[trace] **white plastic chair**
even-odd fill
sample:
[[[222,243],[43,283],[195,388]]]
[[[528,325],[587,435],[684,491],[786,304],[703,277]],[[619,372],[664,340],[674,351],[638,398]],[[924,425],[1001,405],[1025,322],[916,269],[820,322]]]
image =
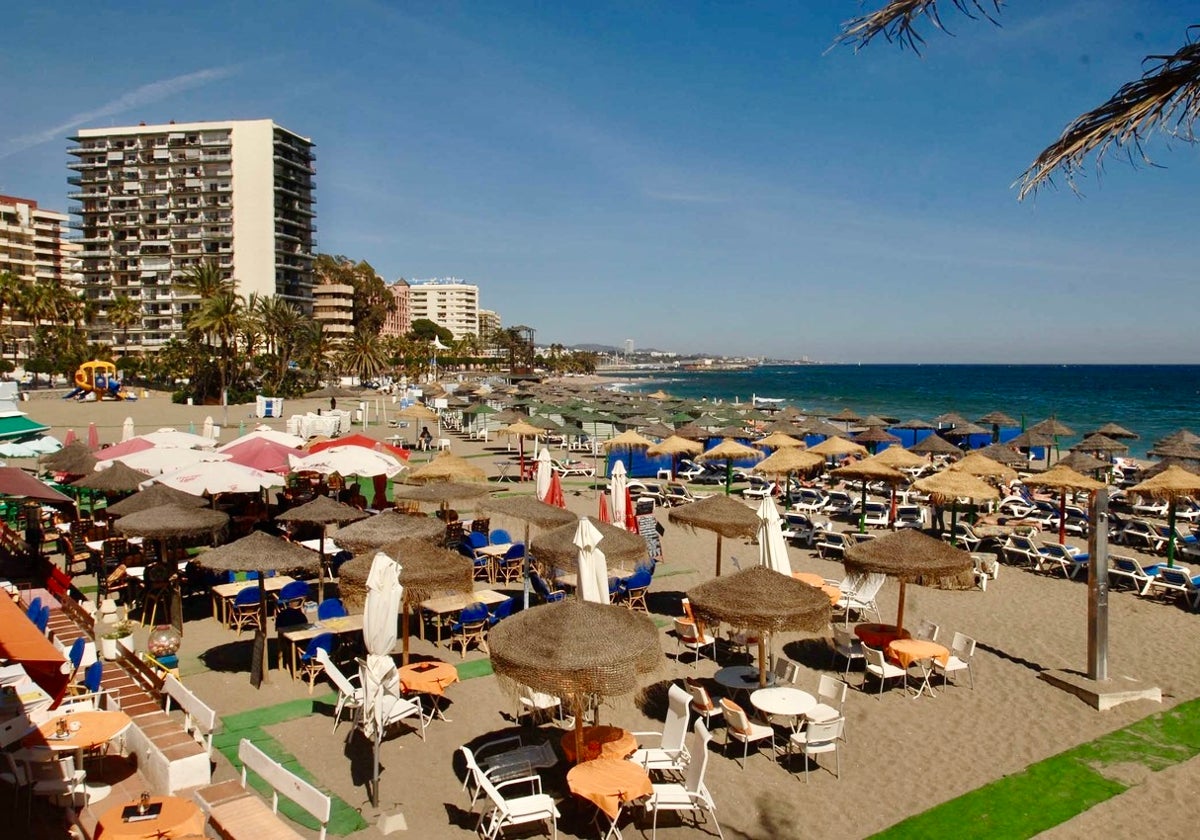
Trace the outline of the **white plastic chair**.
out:
[[[974,688],[972,661],[976,645],[976,640],[961,633],[955,631],[951,647],[951,655],[944,666],[937,658],[933,662],[934,670],[943,674],[943,684],[947,682],[950,673],[966,670],[970,678],[971,688]]]
[[[81,807],[86,806],[85,771],[75,767],[75,755],[70,752],[57,753],[44,749],[33,748],[25,751],[26,773],[32,795],[52,798],[55,804],[75,806],[78,798],[82,800]]]
[[[732,740],[737,740],[743,743],[743,762],[739,765],[744,771],[750,742],[757,743],[764,740],[770,739],[773,751],[775,744],[773,727],[751,721],[740,706],[727,698],[723,698],[720,702],[724,715],[726,724],[725,754],[728,754],[728,747]]]
[[[940,631],[940,625],[926,619],[922,619],[915,633],[913,633],[913,638],[935,642]]]
[[[831,629],[833,633],[832,646],[832,662],[836,663],[836,658],[840,656],[846,658],[846,667],[843,673],[847,676],[851,665],[854,660],[865,660],[861,640],[846,629],[835,626]]]
[[[653,813],[652,840],[656,837],[657,821],[660,811],[689,812],[693,814],[699,827],[699,816],[711,817],[719,839],[724,839],[715,814],[715,804],[704,782],[709,753],[708,746],[712,738],[702,721],[696,720],[693,726],[693,736],[689,744],[689,753],[695,758],[689,765],[687,776],[683,783],[662,783],[653,785],[653,793],[645,802],[646,813]]]
[[[473,771],[477,787],[486,795],[493,805],[489,812],[486,808],[480,815],[476,828],[477,833],[482,829],[485,840],[494,840],[506,827],[538,822],[550,822],[553,837],[557,837],[557,820],[560,815],[552,798],[542,792],[540,776],[533,774],[495,783],[476,766]],[[524,796],[507,798],[501,793],[503,789],[526,783],[530,785],[532,792]]]
[[[711,727],[712,718],[722,716],[721,706],[714,704],[706,689],[700,684],[687,680],[685,684],[687,690],[692,699],[690,709],[703,719],[706,726]]]
[[[335,720],[333,731],[335,732],[344,711],[350,710],[352,726],[356,725],[364,702],[363,690],[360,685],[355,685],[353,681],[360,680],[360,676],[356,674],[352,677],[345,676],[332,661],[327,651],[323,648],[317,648],[316,657],[323,666],[326,673],[337,689],[339,694],[335,709]]]
[[[657,770],[671,772],[683,772],[691,761],[685,743],[688,730],[690,694],[678,685],[671,685],[668,691],[668,706],[666,718],[662,732],[632,732],[636,738],[659,738],[658,747],[639,747],[630,760],[645,767],[647,771]]]
[[[905,690],[907,690],[907,671],[887,661],[882,650],[873,648],[863,643],[863,650],[866,662],[866,674],[876,677],[879,681],[879,688],[878,695],[882,694],[886,681],[890,679],[902,679]],[[864,675],[863,689],[865,690],[866,680]]]
[[[809,724],[827,722],[837,718],[844,718],[844,706],[848,693],[848,684],[832,676],[823,674],[820,678],[817,695],[818,702],[805,716]],[[845,731],[844,723],[840,736],[845,740]]]
[[[550,720],[557,716],[562,717],[562,700],[554,695],[536,691],[526,686],[522,686],[518,698],[519,706],[518,717],[528,715],[532,724],[536,724],[539,719]]]
[[[469,769],[462,789],[471,795],[470,808],[472,812],[482,790],[477,781],[477,774],[481,773],[495,784],[517,777],[528,777],[534,768],[552,767],[558,762],[558,758],[549,742],[526,745],[518,734],[489,741],[472,750],[465,746],[459,747]]]
[[[674,629],[677,640],[677,652],[682,646],[696,654],[691,663],[693,667],[703,654],[704,647],[711,646],[711,660],[716,661],[716,637],[706,630],[701,631],[698,624],[677,618],[674,621]]]
[[[838,717],[830,721],[810,722],[805,729],[792,735],[789,740],[788,748],[790,753],[792,747],[797,747],[805,759],[805,780],[807,785],[809,779],[809,766],[808,758],[822,753],[831,752],[835,753],[835,777],[840,780],[840,756],[837,743],[842,732],[845,719]]]

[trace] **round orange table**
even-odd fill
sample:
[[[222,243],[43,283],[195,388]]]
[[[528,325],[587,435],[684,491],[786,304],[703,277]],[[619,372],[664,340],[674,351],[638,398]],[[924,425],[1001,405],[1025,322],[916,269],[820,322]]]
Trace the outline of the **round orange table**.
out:
[[[580,763],[569,770],[567,774],[568,787],[572,793],[593,803],[615,823],[623,805],[639,798],[654,795],[650,777],[644,767],[631,761],[609,758],[601,758]]]
[[[165,838],[172,840],[190,835],[204,836],[204,816],[199,807],[189,800],[171,796],[153,796],[150,804],[159,803],[162,807],[160,814],[152,819],[125,822],[121,817],[125,808],[136,803],[124,802],[109,809],[99,817],[94,837],[98,840],[117,840],[121,838],[141,840],[145,838]]]
[[[949,650],[936,642],[920,639],[903,638],[894,640],[887,645],[887,654],[902,667],[907,668],[915,662],[936,659],[944,666],[949,662]]]
[[[129,716],[119,711],[88,711],[68,713],[45,721],[23,739],[24,746],[46,748],[56,751],[78,751],[98,748],[122,732],[132,724]],[[78,724],[78,730],[69,732],[66,738],[57,738],[57,724],[60,719],[66,719],[70,725]]]
[[[856,636],[865,644],[873,648],[885,648],[893,641],[899,639],[907,639],[910,635],[908,631],[889,624],[870,623],[857,625],[854,630]]]
[[[793,572],[792,577],[803,582],[820,589],[830,598],[832,604],[836,604],[840,598],[842,593],[838,586],[826,583],[825,581],[819,574],[807,572]]]
[[[400,682],[404,691],[442,696],[446,687],[458,681],[458,672],[453,664],[436,660],[406,665],[397,669]]]
[[[594,726],[582,728],[584,758],[624,759],[635,752],[637,748],[636,738],[631,732],[615,726]],[[576,762],[575,745],[575,733],[572,729],[564,734],[561,743],[567,759],[572,763]]]

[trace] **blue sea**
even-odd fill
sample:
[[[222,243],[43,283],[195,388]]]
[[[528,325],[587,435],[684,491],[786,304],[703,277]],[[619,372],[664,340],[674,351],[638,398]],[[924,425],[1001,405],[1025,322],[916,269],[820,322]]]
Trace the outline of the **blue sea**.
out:
[[[1132,455],[1141,456],[1159,439],[1181,428],[1200,429],[1200,365],[794,365],[767,365],[740,371],[624,373],[619,378],[630,383],[624,390],[651,392],[661,388],[673,396],[695,399],[748,402],[754,396],[780,399],[804,411],[828,416],[847,408],[864,417],[870,413],[899,417],[902,422],[916,417],[931,422],[935,416],[953,411],[972,421],[996,409],[1031,425],[1052,415],[1080,434],[1059,440],[1064,449],[1092,430],[1112,420],[1141,436],[1129,442]]]

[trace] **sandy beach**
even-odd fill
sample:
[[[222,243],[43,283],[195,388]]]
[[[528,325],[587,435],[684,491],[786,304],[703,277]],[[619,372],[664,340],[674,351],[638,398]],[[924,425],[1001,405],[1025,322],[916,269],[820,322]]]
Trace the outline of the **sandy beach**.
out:
[[[1200,660],[1187,649],[1197,616],[1171,603],[1154,603],[1122,590],[1111,594],[1110,672],[1117,681],[1129,676],[1163,689],[1163,703],[1135,702],[1101,713],[1037,677],[1043,669],[1083,669],[1086,661],[1086,584],[1005,566],[985,591],[943,591],[909,586],[905,623],[912,628],[923,618],[939,623],[943,644],[958,630],[978,639],[973,690],[964,682],[915,700],[897,690],[860,692],[861,668],[852,669],[846,711],[848,741],[841,746],[841,780],[833,778],[831,756],[823,756],[809,783],[767,752],[750,756],[745,769],[716,752],[710,757],[707,779],[726,838],[861,838],[1063,751],[1200,695]],[[344,745],[345,723],[333,734],[328,683],[318,684],[315,714],[262,725],[265,730],[327,789],[360,811],[367,826],[349,837],[382,837],[373,824],[381,814],[403,812],[411,837],[469,837],[475,824],[462,791],[457,746],[516,731],[514,704],[492,676],[481,676],[450,686],[447,722],[433,721],[424,742],[409,730],[388,739],[382,753],[382,802],[372,807],[363,786],[369,753],[361,738]],[[1151,827],[1158,837],[1189,836],[1194,821],[1186,809],[1173,807],[1200,783],[1200,759],[1190,759],[1153,774],[1140,766],[1096,764],[1096,771],[1131,787],[1047,833],[1052,837],[1121,836]],[[226,717],[309,697],[307,687],[279,671],[258,691],[248,684],[249,641],[207,618],[187,622],[181,664],[185,682]],[[650,686],[661,689],[688,676],[711,677],[718,666],[706,659],[678,661],[669,618],[680,613],[680,596],[713,574],[715,538],[707,532],[691,532],[667,523],[666,508],[658,508],[665,554],[648,597],[666,655]],[[61,439],[69,427],[82,437],[93,421],[103,442],[117,442],[123,420],[132,416],[137,432],[202,425],[208,415],[220,423],[221,407],[172,405],[163,394],[130,403],[76,404],[38,395],[21,406]],[[784,635],[774,648],[800,665],[799,688],[815,693],[820,674],[832,672],[828,633]],[[561,765],[541,772],[546,789],[560,800],[562,836],[593,837],[592,806],[570,797]],[[644,696],[618,699],[603,707],[604,720],[634,731],[661,729],[661,710]],[[481,444],[452,434],[452,450],[494,473],[491,461],[507,455],[504,443]],[[842,566],[803,548],[789,547],[793,569],[841,579]],[[595,515],[599,500],[588,479],[564,481],[569,510]],[[249,416],[254,406],[231,406],[222,442],[261,422]],[[460,663],[458,652],[413,637],[413,655]],[[757,561],[757,546],[726,540],[725,554],[745,566]],[[706,836],[695,828],[664,817],[658,829],[664,838]],[[883,621],[894,620],[898,589],[890,580],[878,596]],[[284,416],[328,406],[328,400],[288,401]],[[528,738],[560,737],[550,724],[522,730]],[[218,756],[214,781],[235,777],[228,760]],[[365,433],[383,439],[397,430],[373,425]],[[533,492],[528,484],[497,486],[505,492]],[[724,743],[724,726],[715,726],[715,746]],[[465,661],[487,658],[471,648]],[[623,828],[626,837],[638,836],[638,828]],[[264,422],[282,430],[285,419]],[[516,585],[498,586],[518,596]]]

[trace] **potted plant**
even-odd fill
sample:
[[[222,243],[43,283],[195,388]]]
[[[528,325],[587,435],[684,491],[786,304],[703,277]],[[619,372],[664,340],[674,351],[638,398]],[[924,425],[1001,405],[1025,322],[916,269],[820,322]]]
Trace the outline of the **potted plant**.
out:
[[[133,623],[127,619],[122,619],[116,623],[100,637],[102,655],[107,660],[116,660],[118,656],[117,644],[119,644],[132,653],[134,649],[133,635],[134,627]]]

